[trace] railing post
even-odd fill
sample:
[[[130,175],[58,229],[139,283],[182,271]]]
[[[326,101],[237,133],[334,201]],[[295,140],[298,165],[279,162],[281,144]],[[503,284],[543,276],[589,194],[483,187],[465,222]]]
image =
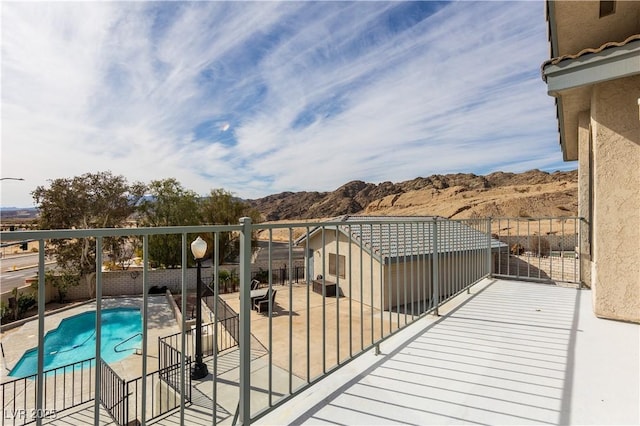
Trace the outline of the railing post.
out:
[[[129,382],[123,381],[124,403],[123,411],[124,411],[123,417],[124,421],[124,424],[129,424],[129,391],[128,393]]]
[[[96,364],[94,389],[94,423],[98,424],[100,417],[101,389],[101,377],[102,373],[101,352],[101,321],[102,299],[102,273],[103,237],[99,235],[96,239],[96,255],[95,259],[96,269],[96,284],[95,288],[96,298],[96,308],[95,331],[96,340],[95,345],[96,350],[95,361]]]
[[[242,226],[240,234],[240,278],[240,336],[239,353],[240,359],[239,394],[239,420],[242,425],[249,425],[251,419],[250,412],[250,307],[251,244],[252,230],[252,225],[251,218],[244,217],[239,219]]]
[[[582,217],[574,218],[574,232],[577,232],[578,250],[577,248],[578,270],[578,279],[579,285],[578,289],[582,291],[583,285],[582,271],[584,260],[582,252],[582,239],[583,227],[586,227],[587,237],[588,238],[591,231],[587,226],[586,220]],[[576,250],[574,247],[574,280],[575,278],[575,260],[576,256],[575,251]]]
[[[487,252],[486,256],[487,256],[485,267],[486,267],[486,272],[485,277],[491,277],[492,273],[492,247],[491,224],[492,220],[489,216],[486,221],[487,239]]]
[[[149,261],[149,249],[148,244],[150,236],[146,235],[143,238],[143,255],[144,253],[143,266],[142,286],[143,294],[143,319],[142,342],[142,393],[142,401],[147,401],[147,385],[146,381],[147,371],[147,350],[148,328],[148,291],[147,289],[149,277],[148,269]],[[146,408],[143,408],[141,412],[141,420],[142,424],[146,424]]]
[[[437,218],[434,218],[432,224],[433,222],[432,233],[432,272],[433,298],[435,301],[435,306],[434,315],[438,316],[439,314],[438,307],[439,309],[439,259],[438,255]]]
[[[187,239],[187,233],[181,234],[181,298],[181,312],[186,314],[181,315],[180,332],[180,396],[180,424],[184,424],[185,410],[185,400],[184,396],[186,391],[190,392],[191,383],[185,383],[186,379],[190,380],[190,371],[187,371],[187,336],[186,323],[187,301],[187,252],[188,248]],[[145,266],[145,271],[147,267],[148,248],[145,248],[144,252]],[[188,366],[190,370],[191,363]]]
[[[36,413],[44,413],[44,381],[45,377],[43,373],[44,369],[44,320],[46,296],[45,269],[45,248],[44,239],[39,239],[39,258],[38,281],[38,343],[37,350],[38,354],[37,363],[37,374]],[[42,416],[37,416],[36,421],[38,426],[42,425]]]
[[[471,294],[471,286],[469,283],[474,282],[476,277],[471,273],[466,274],[462,280],[462,284],[467,288],[467,294]],[[473,250],[469,250],[468,262],[464,262],[463,268],[471,268],[467,263],[471,263],[475,255],[476,250],[471,249]],[[467,222],[471,228],[474,222]],[[478,247],[478,252],[480,249]]]

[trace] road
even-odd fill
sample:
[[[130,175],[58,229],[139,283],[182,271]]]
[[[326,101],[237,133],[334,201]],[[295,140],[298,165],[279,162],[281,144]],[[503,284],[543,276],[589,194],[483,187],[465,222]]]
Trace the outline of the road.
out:
[[[24,286],[26,277],[27,278],[35,276],[38,270],[38,254],[36,253],[24,254],[26,255],[11,256],[0,259],[0,291],[3,293],[17,287]],[[46,269],[53,267],[54,262],[47,262]]]
[[[6,256],[0,259],[0,271],[4,272],[8,270],[12,270],[14,268],[20,268],[30,266],[37,266],[38,262],[38,253],[26,253],[28,254],[12,255]]]

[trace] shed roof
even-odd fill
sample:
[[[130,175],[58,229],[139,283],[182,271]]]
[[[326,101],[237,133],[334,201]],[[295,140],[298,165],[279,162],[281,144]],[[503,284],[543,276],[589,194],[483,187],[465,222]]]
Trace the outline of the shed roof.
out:
[[[325,229],[336,229],[347,237],[351,236],[353,243],[360,245],[373,256],[386,261],[401,258],[433,254],[435,242],[439,253],[450,253],[486,249],[487,245],[487,234],[476,227],[485,225],[485,221],[468,220],[462,221],[456,221],[438,217],[428,216],[344,216],[328,222],[311,230],[309,234],[310,238]],[[507,247],[507,245],[491,238],[491,248]],[[306,234],[295,242],[299,244],[304,242]],[[437,243],[434,239],[434,229],[436,229]]]

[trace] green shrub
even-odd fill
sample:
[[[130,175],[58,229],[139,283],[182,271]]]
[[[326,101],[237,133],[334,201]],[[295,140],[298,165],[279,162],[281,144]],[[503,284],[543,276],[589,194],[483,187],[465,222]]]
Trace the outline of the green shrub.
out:
[[[60,272],[62,273],[55,273],[52,271],[47,271],[45,274],[45,279],[47,282],[51,282],[52,286],[58,290],[58,299],[60,303],[65,302],[66,298],[69,288],[74,287],[80,284],[80,279],[79,275],[71,272],[65,271]]]
[[[18,312],[18,316],[25,312],[37,303],[35,295],[30,294],[26,294],[20,293],[20,294],[17,300]]]
[[[218,270],[218,275],[219,289],[220,293],[229,293],[233,292],[238,291],[239,287],[239,277],[238,273],[235,269],[229,270],[223,269]]]
[[[11,311],[10,309],[4,302],[0,301],[0,321],[4,323],[6,319],[10,317]]]
[[[262,283],[264,283],[268,282],[269,278],[269,272],[266,270],[261,269],[263,268],[259,268],[259,269],[255,274],[254,278]]]

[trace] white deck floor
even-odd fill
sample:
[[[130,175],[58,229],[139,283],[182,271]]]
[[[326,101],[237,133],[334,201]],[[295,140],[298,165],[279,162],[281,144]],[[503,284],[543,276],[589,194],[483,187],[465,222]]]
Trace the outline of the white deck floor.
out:
[[[473,288],[471,296],[463,295],[467,300],[439,318],[424,319],[381,345],[381,356],[368,353],[256,422],[260,424],[416,424],[640,424],[640,326],[598,319],[591,313],[591,291],[516,281],[486,280]]]

